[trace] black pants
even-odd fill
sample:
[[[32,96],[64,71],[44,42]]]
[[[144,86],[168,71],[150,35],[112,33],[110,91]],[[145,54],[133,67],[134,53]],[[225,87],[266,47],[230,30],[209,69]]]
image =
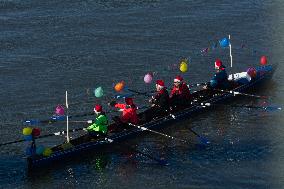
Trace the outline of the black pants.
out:
[[[171,107],[172,111],[176,111],[184,109],[190,106],[191,104],[191,100],[188,100],[183,98],[179,96],[176,96],[176,95],[172,97],[171,100]]]
[[[106,134],[101,132],[95,131],[89,131],[88,134],[88,138],[89,140],[94,139],[105,137],[108,136]]]
[[[112,117],[112,118],[115,123],[114,130],[115,132],[119,132],[125,129],[129,129],[133,127],[127,124],[129,123],[123,123],[120,118],[119,116],[114,116],[116,117]]]

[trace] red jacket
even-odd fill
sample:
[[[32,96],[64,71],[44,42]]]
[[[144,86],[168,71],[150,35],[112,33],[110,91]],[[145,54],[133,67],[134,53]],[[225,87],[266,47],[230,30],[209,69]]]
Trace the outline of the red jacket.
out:
[[[189,90],[188,86],[184,83],[182,83],[180,87],[176,87],[175,84],[171,92],[170,97],[176,96],[174,95],[181,96],[179,97],[186,100],[190,100],[191,98],[190,90]]]
[[[120,104],[118,103],[114,106],[117,108],[121,109],[122,111],[122,116],[120,117],[122,122],[125,123],[139,124],[138,123],[138,117],[136,111],[137,111],[137,107],[134,105],[130,106],[125,104]]]

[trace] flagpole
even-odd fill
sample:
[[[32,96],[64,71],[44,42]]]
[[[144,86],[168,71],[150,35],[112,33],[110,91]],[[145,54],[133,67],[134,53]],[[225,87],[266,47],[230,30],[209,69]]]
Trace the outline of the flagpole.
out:
[[[69,143],[70,140],[69,135],[69,123],[68,108],[68,94],[66,90],[66,124],[67,130],[66,128],[67,136],[67,142]]]
[[[231,45],[230,34],[229,36],[229,45],[230,53],[231,65],[231,69],[233,65],[232,54]]]

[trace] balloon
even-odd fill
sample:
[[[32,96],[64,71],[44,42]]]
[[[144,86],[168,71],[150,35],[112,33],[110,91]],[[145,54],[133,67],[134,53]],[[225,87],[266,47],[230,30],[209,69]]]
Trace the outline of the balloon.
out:
[[[28,127],[27,127],[23,129],[23,134],[26,135],[31,135],[32,131],[32,128]]]
[[[180,71],[182,72],[186,72],[188,69],[187,63],[184,61],[182,61],[180,65]]]
[[[33,128],[32,131],[32,135],[35,137],[40,136],[40,129],[38,128]]]
[[[36,154],[38,155],[42,155],[44,151],[44,147],[42,146],[38,146],[36,149]]]
[[[217,81],[215,80],[210,80],[210,86],[214,88],[215,87],[217,86]]]
[[[52,154],[52,150],[49,148],[45,148],[43,152],[43,156],[47,156],[46,157],[51,155]]]
[[[267,57],[266,56],[262,56],[260,60],[260,64],[262,65],[266,65],[267,63]]]
[[[114,86],[114,88],[116,92],[121,92],[119,91],[123,90],[124,86],[125,85],[123,81],[118,83]]]
[[[94,90],[95,97],[99,98],[103,96],[103,91],[102,87],[99,87]]]
[[[152,82],[153,76],[153,74],[151,73],[147,73],[144,77],[144,82],[148,84]]]
[[[220,46],[224,48],[229,46],[229,39],[225,38],[223,38],[223,39],[219,41]]]
[[[24,138],[25,141],[32,141],[33,137],[32,135],[25,135]]]
[[[256,69],[251,67],[252,68],[248,68],[247,71],[248,75],[252,78],[255,78],[257,74],[257,73]]]
[[[64,115],[65,114],[64,107],[60,105],[57,105],[57,106],[55,110],[55,114],[58,115]]]
[[[30,147],[27,147],[26,150],[26,155],[29,156],[30,156],[34,154],[34,150]]]

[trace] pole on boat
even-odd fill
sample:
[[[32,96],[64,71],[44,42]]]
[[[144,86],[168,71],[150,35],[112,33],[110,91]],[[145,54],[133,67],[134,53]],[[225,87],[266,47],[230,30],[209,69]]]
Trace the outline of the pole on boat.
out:
[[[70,140],[69,135],[69,123],[68,108],[68,93],[66,90],[66,124],[67,130],[66,128],[67,136],[67,142],[69,143]]]
[[[229,45],[230,53],[231,67],[232,69],[233,62],[232,57],[232,53],[231,42],[230,38],[231,40],[230,34],[229,36]]]

